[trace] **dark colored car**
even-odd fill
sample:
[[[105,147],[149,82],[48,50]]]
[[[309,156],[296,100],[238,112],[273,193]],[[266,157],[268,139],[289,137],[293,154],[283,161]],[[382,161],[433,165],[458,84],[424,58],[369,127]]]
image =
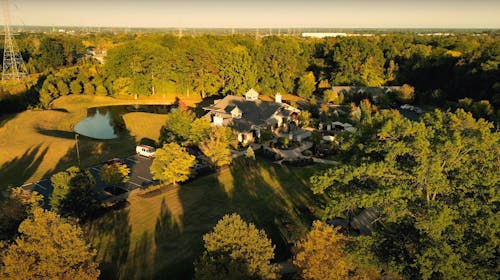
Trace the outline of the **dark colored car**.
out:
[[[122,159],[118,158],[114,158],[109,160],[106,162],[106,165],[111,165],[117,163],[121,164],[125,164],[125,161]]]

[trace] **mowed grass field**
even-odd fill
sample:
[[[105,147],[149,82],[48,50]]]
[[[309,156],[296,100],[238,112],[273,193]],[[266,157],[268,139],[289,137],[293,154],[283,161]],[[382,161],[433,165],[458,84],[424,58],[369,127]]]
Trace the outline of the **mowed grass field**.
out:
[[[131,194],[128,207],[107,213],[88,224],[85,228],[93,245],[97,248],[103,279],[192,279],[193,263],[203,251],[202,236],[209,231],[223,215],[235,212],[241,215],[246,221],[255,223],[258,228],[264,229],[276,246],[276,260],[281,261],[289,257],[289,243],[293,242],[305,234],[318,212],[309,185],[309,178],[314,172],[327,167],[317,165],[310,167],[295,168],[282,166],[258,158],[257,161],[249,162],[244,159],[237,159],[230,168],[215,174],[200,178],[180,186],[164,190],[151,195]]]
[[[11,186],[18,186],[28,182],[33,182],[48,177],[52,174],[77,163],[76,150],[73,127],[77,122],[86,117],[88,107],[134,104],[171,104],[176,100],[176,96],[170,96],[154,98],[144,98],[136,100],[130,97],[117,98],[96,96],[71,95],[54,100],[53,110],[30,110],[17,114],[0,117],[0,192]],[[156,114],[140,113],[131,113],[123,116],[129,131],[130,136],[111,140],[95,140],[80,136],[79,145],[82,167],[88,167],[115,157],[121,157],[128,156],[134,153],[136,143],[144,137],[158,139],[160,128],[164,124],[165,116]],[[191,107],[202,100],[198,97],[193,96],[189,98],[179,97]]]

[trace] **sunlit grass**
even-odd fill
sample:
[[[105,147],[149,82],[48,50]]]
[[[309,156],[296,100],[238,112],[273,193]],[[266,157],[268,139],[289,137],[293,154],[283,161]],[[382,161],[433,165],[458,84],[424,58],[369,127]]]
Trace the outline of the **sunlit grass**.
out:
[[[323,167],[289,168],[280,166],[261,160],[248,164],[245,160],[237,159],[232,168],[196,180],[181,186],[169,189],[151,197],[132,196],[129,200],[130,204],[127,208],[109,213],[88,225],[89,236],[99,252],[100,259],[104,268],[104,275],[119,275],[123,280],[145,275],[165,279],[190,279],[192,271],[192,263],[202,252],[202,235],[209,231],[224,214],[238,212],[245,220],[255,223],[259,228],[263,228],[277,246],[276,254],[280,259],[287,255],[287,242],[293,242],[307,231],[313,218],[313,213],[303,209],[314,208],[313,198],[307,182],[310,175]],[[117,248],[129,250],[121,255],[113,255]],[[119,231],[113,230],[113,226],[119,229],[129,229]]]
[[[14,115],[3,116],[0,122],[0,190],[8,186],[15,186],[49,177],[52,173],[77,164],[73,126],[86,116],[88,107],[134,104],[169,104],[175,101],[176,95],[162,97],[140,98],[136,100],[131,97],[116,98],[97,96],[72,95],[60,98],[53,103],[54,110],[30,110]],[[94,165],[114,157],[123,157],[133,154],[135,144],[143,137],[158,139],[159,131],[164,121],[164,116],[149,114],[134,113],[124,117],[130,126],[131,137],[102,141],[90,139],[83,136],[79,138],[79,144],[82,166],[87,167]],[[200,101],[200,97],[193,96],[181,99],[191,106]]]

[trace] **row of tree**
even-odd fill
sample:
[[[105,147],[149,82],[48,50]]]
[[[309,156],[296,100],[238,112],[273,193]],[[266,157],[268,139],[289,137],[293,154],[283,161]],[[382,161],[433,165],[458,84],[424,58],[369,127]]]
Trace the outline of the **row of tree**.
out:
[[[347,85],[370,86],[412,84],[420,95],[419,102],[454,100],[468,96],[498,102],[500,86],[496,78],[499,74],[500,42],[494,37],[465,35],[442,37],[425,37],[413,35],[389,35],[385,36],[318,39],[308,39],[292,37],[268,37],[258,40],[243,36],[206,36],[177,38],[169,35],[155,35],[128,42],[109,51],[106,63],[106,73],[114,82],[125,85],[121,92],[147,95],[172,92],[189,94],[195,92],[203,95],[220,94],[242,94],[252,86],[265,93],[288,92],[308,97],[315,91],[325,89],[332,85]]]

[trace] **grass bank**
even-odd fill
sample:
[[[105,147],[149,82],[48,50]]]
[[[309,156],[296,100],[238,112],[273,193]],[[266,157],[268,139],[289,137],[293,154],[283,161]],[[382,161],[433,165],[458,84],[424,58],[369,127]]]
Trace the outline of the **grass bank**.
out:
[[[176,96],[171,96],[135,99],[128,97],[115,98],[109,97],[76,95],[63,97],[54,101],[52,110],[29,110],[18,114],[3,116],[0,120],[0,191],[5,189],[9,186],[16,186],[46,178],[54,173],[77,163],[73,126],[86,116],[88,107],[135,104],[171,104],[176,100]],[[156,139],[164,119],[163,115],[140,113],[131,113],[123,116],[131,136],[110,140],[96,140],[83,137],[79,137],[79,144],[82,166],[86,167],[94,165],[110,158],[127,156],[133,153],[135,144],[143,137]],[[190,106],[202,101],[198,97],[180,98]]]
[[[171,188],[153,196],[132,195],[129,199],[129,206],[123,209],[110,212],[87,225],[88,236],[98,251],[98,255],[104,279],[151,279],[191,279],[193,271],[193,262],[202,252],[202,236],[209,231],[224,214],[237,212],[247,221],[255,223],[259,228],[264,229],[275,245],[277,259],[282,260],[289,256],[289,243],[294,241],[305,233],[314,218],[316,210],[308,179],[316,171],[325,167],[319,165],[303,168],[292,168],[273,164],[263,160],[249,164],[244,159],[238,159],[231,168],[193,181],[179,187]]]

